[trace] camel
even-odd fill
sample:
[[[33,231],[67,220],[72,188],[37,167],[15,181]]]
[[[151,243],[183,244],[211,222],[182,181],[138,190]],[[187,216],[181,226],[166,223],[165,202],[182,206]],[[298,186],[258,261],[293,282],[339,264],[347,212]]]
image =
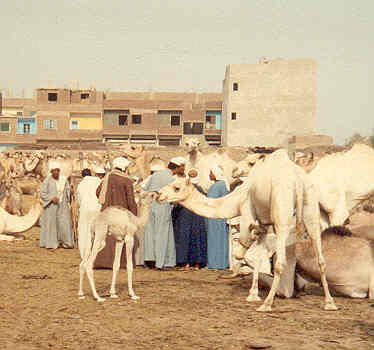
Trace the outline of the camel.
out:
[[[133,215],[129,210],[117,207],[109,207],[99,214],[94,223],[93,231],[95,235],[93,245],[90,252],[89,251],[80,264],[80,282],[78,296],[84,300],[83,283],[84,274],[86,271],[94,298],[99,302],[106,300],[98,295],[94,282],[93,265],[97,255],[105,246],[106,235],[113,235],[117,239],[113,267],[113,272],[110,293],[110,298],[118,298],[115,287],[120,264],[120,259],[124,243],[126,243],[127,271],[128,279],[128,293],[132,300],[140,299],[135,293],[133,289],[132,282],[133,264],[132,260],[134,240],[134,235],[144,227],[148,220],[150,206],[156,195],[152,192],[148,193],[143,193],[139,202],[138,212],[138,216]]]
[[[321,224],[323,229],[329,226],[334,226],[343,225],[349,217],[352,210],[362,202],[374,195],[374,184],[373,180],[374,166],[374,150],[369,146],[362,144],[355,144],[350,150],[329,155],[322,158],[308,175],[309,179],[314,184],[317,191],[318,199],[320,206],[323,211]]]
[[[188,152],[187,160],[188,162],[186,166],[186,169],[188,169],[196,167],[198,162],[200,161],[203,156],[203,155],[199,149],[200,145],[200,141],[198,139],[194,138],[189,138],[185,140],[185,144],[187,147],[187,154]]]
[[[291,226],[293,214],[296,208],[296,220],[298,233],[304,224],[313,243],[313,248],[318,258],[319,269],[325,294],[325,310],[337,310],[333,299],[330,294],[325,274],[326,266],[322,253],[319,223],[319,208],[313,184],[309,182],[304,171],[290,160],[285,150],[278,150],[256,163],[246,181],[227,196],[216,199],[206,198],[194,188],[188,179],[178,179],[171,184],[166,186],[159,191],[159,201],[177,202],[199,215],[212,218],[230,218],[241,216],[240,225],[241,229],[239,241],[242,248],[236,251],[236,259],[243,259],[250,242],[256,240],[256,236],[267,230],[272,225],[277,236],[276,249],[278,259],[275,265],[274,278],[270,292],[261,307],[257,311],[266,312],[271,311],[272,304],[280,281],[280,277],[286,264],[286,242]],[[254,295],[252,299],[250,294],[249,300],[258,301],[258,296]]]
[[[38,191],[41,186],[41,181],[34,177],[28,176],[26,177],[20,178],[16,178],[15,181],[16,185],[20,190],[23,194],[33,195],[34,194]]]
[[[16,181],[11,177],[6,180],[1,182],[0,187],[0,193],[1,193],[0,197],[1,203],[0,201],[0,206],[8,212],[8,213],[20,216],[23,215],[23,199],[22,192]]]
[[[15,239],[15,237],[6,235],[3,233],[21,233],[29,229],[34,226],[39,219],[41,214],[42,210],[41,206],[39,202],[39,193],[37,193],[35,199],[35,203],[29,211],[25,216],[20,216],[12,215],[7,212],[2,208],[0,208],[0,240],[5,240],[10,241]]]

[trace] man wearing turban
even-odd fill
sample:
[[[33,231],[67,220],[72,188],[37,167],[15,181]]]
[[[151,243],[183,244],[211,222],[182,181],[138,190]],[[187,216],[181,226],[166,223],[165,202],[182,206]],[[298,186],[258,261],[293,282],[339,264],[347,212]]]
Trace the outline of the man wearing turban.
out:
[[[60,172],[61,167],[59,163],[55,161],[51,161],[49,164],[50,175],[46,177],[42,184],[40,197],[43,209],[40,221],[41,226],[40,237],[40,247],[51,249],[56,249],[60,245],[64,248],[74,248],[74,237],[70,205],[71,199],[70,184],[66,177],[62,176]]]
[[[124,157],[118,157],[113,160],[113,170],[105,176],[102,182],[97,189],[96,194],[102,207],[101,208],[102,211],[111,206],[118,206],[130,210],[135,215],[137,215],[137,207],[134,195],[133,183],[131,179],[127,177],[126,170],[130,163],[131,162]],[[114,260],[116,240],[109,234],[106,239],[106,244],[103,250],[101,250],[97,256],[94,266],[96,268],[112,268]],[[126,250],[124,249],[121,256],[121,268],[126,268]],[[137,237],[135,235],[134,249],[133,251],[134,255],[139,245]],[[134,262],[134,266],[136,266],[135,261]]]

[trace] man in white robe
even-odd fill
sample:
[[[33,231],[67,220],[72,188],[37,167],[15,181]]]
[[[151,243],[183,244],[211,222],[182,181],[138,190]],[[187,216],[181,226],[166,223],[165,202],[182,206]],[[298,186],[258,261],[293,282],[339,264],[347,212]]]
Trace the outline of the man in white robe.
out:
[[[74,236],[72,224],[71,209],[70,205],[71,197],[71,193],[70,184],[66,177],[62,176],[60,173],[61,166],[58,162],[52,161],[49,163],[50,175],[46,177],[42,184],[40,196],[43,209],[40,221],[41,226],[40,237],[40,247],[50,249],[56,249],[60,245],[64,248],[74,248]]]
[[[90,252],[91,246],[91,238],[92,226],[97,216],[100,212],[101,206],[96,195],[96,191],[102,180],[100,178],[101,174],[105,174],[105,170],[101,168],[96,168],[95,170],[96,176],[91,176],[91,173],[89,169],[84,169],[82,172],[83,179],[77,187],[77,198],[79,206],[78,233],[78,245],[82,260]]]

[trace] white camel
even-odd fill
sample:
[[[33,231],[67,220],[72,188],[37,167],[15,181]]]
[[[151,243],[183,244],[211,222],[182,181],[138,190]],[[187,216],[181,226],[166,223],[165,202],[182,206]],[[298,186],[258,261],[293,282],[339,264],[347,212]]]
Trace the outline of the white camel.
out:
[[[132,284],[133,264],[133,257],[134,235],[144,227],[148,220],[150,206],[155,196],[153,192],[142,194],[138,209],[138,216],[133,215],[129,210],[118,207],[109,207],[99,214],[94,223],[93,231],[95,235],[93,244],[90,251],[89,250],[80,265],[80,281],[78,294],[81,299],[85,298],[83,290],[83,278],[86,271],[92,292],[95,299],[100,302],[106,299],[99,296],[96,290],[93,271],[93,265],[97,255],[105,246],[106,239],[107,235],[112,235],[116,238],[115,255],[113,266],[113,272],[110,293],[110,298],[118,298],[116,291],[116,282],[118,273],[120,266],[120,259],[122,252],[123,246],[126,242],[127,273],[128,277],[128,293],[132,300],[140,299],[135,295]]]
[[[321,278],[325,294],[325,310],[337,310],[329,291],[325,273],[326,265],[322,254],[319,221],[319,207],[313,185],[309,183],[304,171],[290,160],[286,151],[278,150],[257,163],[252,169],[250,175],[244,184],[228,195],[217,199],[207,198],[202,195],[190,184],[188,179],[179,179],[159,191],[159,201],[177,202],[199,215],[212,218],[231,218],[237,216],[241,216],[240,226],[241,230],[239,241],[243,247],[236,254],[237,259],[243,259],[246,251],[250,247],[250,242],[255,240],[258,233],[265,231],[272,225],[277,236],[276,250],[278,259],[275,265],[274,278],[270,292],[263,304],[257,311],[270,311],[279,283],[281,274],[286,264],[286,241],[290,230],[295,209],[298,231],[303,222],[313,242],[313,248],[317,256]],[[259,300],[258,295],[249,296],[249,300]]]
[[[14,234],[21,233],[28,230],[36,224],[40,217],[42,210],[39,198],[39,194],[37,194],[35,200],[35,204],[31,208],[27,214],[23,216],[12,215],[7,212],[2,208],[0,208],[0,240],[12,241],[16,238],[13,236],[7,235],[4,233]]]

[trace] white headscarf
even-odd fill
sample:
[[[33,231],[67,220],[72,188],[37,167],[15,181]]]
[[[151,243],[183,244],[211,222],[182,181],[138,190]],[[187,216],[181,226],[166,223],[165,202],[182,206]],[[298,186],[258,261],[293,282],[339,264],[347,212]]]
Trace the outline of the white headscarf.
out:
[[[118,168],[122,170],[124,172],[130,163],[130,161],[124,157],[118,157],[113,160],[113,168]]]
[[[163,166],[159,164],[154,164],[156,165],[152,165],[150,168],[150,171],[154,172],[163,170],[164,168]]]
[[[170,162],[178,166],[186,165],[187,161],[184,157],[178,156],[180,157],[175,157],[170,160]]]
[[[49,170],[52,171],[54,169],[61,169],[61,166],[59,162],[55,161],[50,161],[49,164]]]
[[[101,167],[95,167],[94,172],[97,174],[104,174],[107,172]]]
[[[222,167],[220,166],[216,166],[210,169],[212,173],[213,173],[216,179],[216,181],[224,181],[226,186],[227,190],[230,191],[230,186],[226,178]]]

